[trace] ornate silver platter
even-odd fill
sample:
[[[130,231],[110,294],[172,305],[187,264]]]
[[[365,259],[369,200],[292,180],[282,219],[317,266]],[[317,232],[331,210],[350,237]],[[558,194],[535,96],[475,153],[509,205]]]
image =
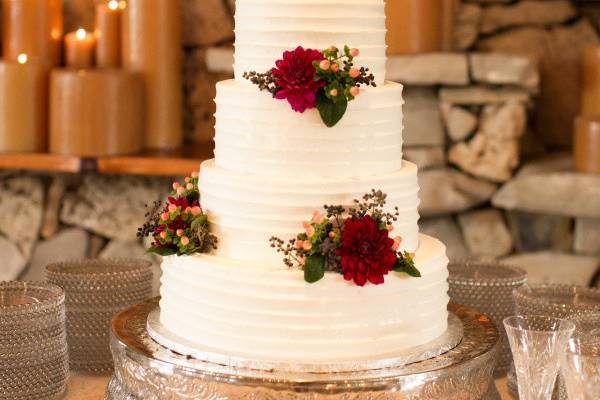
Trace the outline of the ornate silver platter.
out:
[[[461,321],[463,328],[463,339],[457,346],[445,353],[430,359],[398,367],[370,369],[363,367],[361,371],[347,372],[298,372],[278,370],[264,370],[236,367],[202,361],[175,353],[160,345],[149,336],[147,328],[148,315],[159,305],[157,298],[124,311],[113,319],[111,346],[115,363],[115,373],[109,384],[106,400],[213,399],[217,400],[236,399],[264,400],[269,399],[356,400],[420,400],[424,399],[453,400],[488,399],[488,391],[492,378],[499,334],[488,318],[472,309],[453,304],[448,309]]]
[[[332,361],[319,363],[289,363],[278,361],[254,359],[237,355],[229,355],[220,353],[213,349],[201,347],[182,338],[173,333],[160,323],[160,309],[156,308],[148,315],[147,330],[150,337],[160,344],[180,354],[213,363],[241,368],[288,372],[337,372],[360,371],[397,367],[433,358],[438,356],[456,347],[463,338],[463,325],[458,317],[450,313],[448,319],[448,328],[444,334],[435,340],[417,347],[401,352],[391,354],[373,359]]]

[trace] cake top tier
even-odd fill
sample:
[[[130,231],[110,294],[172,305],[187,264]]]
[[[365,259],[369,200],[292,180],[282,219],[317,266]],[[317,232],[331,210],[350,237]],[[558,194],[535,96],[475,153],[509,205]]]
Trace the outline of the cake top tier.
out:
[[[385,7],[384,0],[237,0],[235,20],[236,27],[235,60],[234,70],[236,80],[244,82],[243,73],[249,71],[264,72],[272,68],[276,60],[281,58],[284,51],[293,49],[300,45],[306,48],[322,50],[333,45],[341,48],[345,45],[360,49],[361,54],[357,61],[362,66],[368,67],[375,76],[377,84],[382,84],[385,79],[386,49]]]

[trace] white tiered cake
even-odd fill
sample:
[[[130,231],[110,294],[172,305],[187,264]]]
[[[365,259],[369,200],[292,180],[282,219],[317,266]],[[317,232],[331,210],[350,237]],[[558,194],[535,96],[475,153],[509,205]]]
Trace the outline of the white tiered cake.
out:
[[[418,195],[417,166],[402,160],[402,85],[385,81],[385,17],[383,0],[237,0],[236,21],[235,79],[217,84],[216,142],[215,159],[203,163],[200,174],[201,205],[211,220],[211,230],[219,239],[218,249],[212,254],[167,257],[163,264],[160,321],[165,328],[187,342],[220,354],[272,361],[323,363],[387,357],[438,338],[447,330],[447,260],[443,243],[418,232]],[[393,232],[403,237],[401,249],[416,253],[415,262],[422,275],[419,279],[391,272],[383,285],[356,286],[337,273],[326,273],[325,278],[314,284],[305,283],[302,273],[283,264],[281,256],[269,246],[269,237],[292,238],[312,212],[326,204],[348,204],[372,189],[379,189],[386,193],[389,207],[398,206],[400,214]],[[378,87],[365,89],[348,107],[348,111],[339,124],[332,128],[325,127],[315,109],[294,113],[284,101],[275,101],[269,93],[259,91],[242,77],[244,71],[268,71],[284,51],[300,46],[322,50],[333,44],[340,46],[347,44],[360,49],[359,63],[372,69]]]

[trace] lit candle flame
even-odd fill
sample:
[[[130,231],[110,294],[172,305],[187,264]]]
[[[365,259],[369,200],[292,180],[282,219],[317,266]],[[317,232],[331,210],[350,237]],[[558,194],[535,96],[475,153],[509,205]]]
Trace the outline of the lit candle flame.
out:
[[[28,59],[28,58],[27,54],[23,53],[21,54],[19,54],[17,58],[18,63],[23,64],[27,63]]]
[[[80,40],[84,40],[86,38],[87,34],[85,29],[81,28],[77,30],[75,34],[76,38],[76,39]]]
[[[108,3],[108,8],[112,10],[117,10],[119,7],[119,2],[116,0],[110,0]]]

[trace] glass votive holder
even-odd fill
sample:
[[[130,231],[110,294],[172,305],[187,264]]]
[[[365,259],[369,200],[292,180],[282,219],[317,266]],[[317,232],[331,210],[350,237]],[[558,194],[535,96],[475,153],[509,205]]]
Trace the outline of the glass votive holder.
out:
[[[139,259],[85,259],[57,263],[46,266],[47,280],[63,288],[66,296],[66,323],[69,348],[71,369],[79,371],[98,373],[109,372],[113,367],[109,344],[110,321],[115,314],[124,309],[151,298],[153,275],[150,261]]]
[[[501,334],[500,343],[501,348],[498,354],[496,368],[494,374],[496,378],[505,376],[509,369],[512,362],[512,356],[503,323],[504,319],[514,314],[514,307],[512,297],[513,290],[525,284],[527,280],[526,272],[518,268],[497,263],[469,262],[453,262],[448,266],[449,272],[449,295],[452,301],[477,309],[487,315],[497,327]]]
[[[64,291],[59,287],[47,283],[29,282],[0,282],[0,400],[43,399],[61,399],[67,388],[69,373],[69,366],[65,325],[65,300]]]

